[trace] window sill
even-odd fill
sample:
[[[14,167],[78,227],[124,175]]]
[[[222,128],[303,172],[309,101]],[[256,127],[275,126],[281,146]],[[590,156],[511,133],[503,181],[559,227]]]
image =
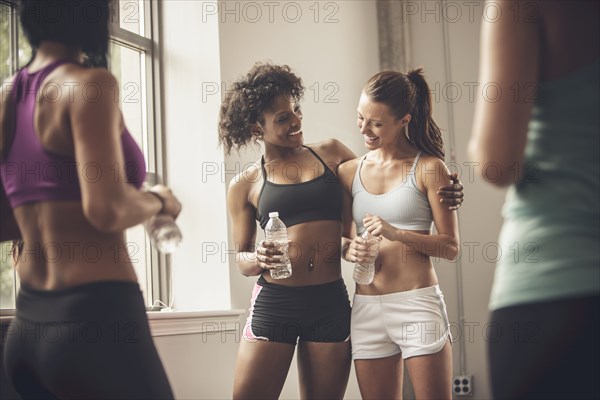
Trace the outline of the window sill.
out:
[[[227,331],[234,331],[240,329],[240,319],[246,310],[237,309],[239,310],[215,311],[182,311],[160,312],[147,312],[151,331],[153,337],[164,336],[192,334],[220,332]]]
[[[182,311],[160,312],[147,312],[152,337],[194,334],[210,333],[228,331],[234,331],[240,328],[240,319],[246,310],[236,309],[237,310],[215,311]],[[9,324],[14,316],[3,313],[0,317],[0,325]]]

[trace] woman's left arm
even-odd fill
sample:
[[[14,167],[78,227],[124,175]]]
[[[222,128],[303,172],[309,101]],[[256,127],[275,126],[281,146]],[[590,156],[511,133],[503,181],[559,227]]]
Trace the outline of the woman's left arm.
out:
[[[424,234],[413,231],[396,228],[377,216],[367,216],[363,221],[367,230],[372,234],[378,236],[380,235],[391,241],[400,241],[416,252],[430,256],[453,260],[459,253],[459,236],[456,212],[448,209],[446,205],[440,202],[437,192],[440,185],[447,183],[449,171],[443,161],[433,157],[427,157],[422,166],[427,173],[421,174],[427,197],[430,205],[437,234]]]
[[[480,95],[477,100],[471,139],[469,145],[469,154],[471,159],[478,163],[477,169],[485,180],[497,186],[506,186],[519,181],[525,149],[527,129],[534,101],[531,94],[536,92],[539,78],[540,58],[540,31],[539,15],[524,17],[515,15],[514,10],[523,6],[517,1],[495,0],[494,4],[500,11],[497,20],[483,20],[481,32],[479,85]],[[492,164],[495,168],[486,168]]]

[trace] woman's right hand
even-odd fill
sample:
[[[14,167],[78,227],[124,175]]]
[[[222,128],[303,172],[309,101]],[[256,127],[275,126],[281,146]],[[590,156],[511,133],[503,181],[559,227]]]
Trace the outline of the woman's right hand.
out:
[[[279,248],[279,244],[271,241],[263,240],[258,245],[256,249],[256,261],[259,267],[265,270],[271,270],[281,263],[284,256],[283,252]]]
[[[164,206],[161,213],[169,215],[176,219],[181,211],[182,207],[181,203],[178,200],[173,194],[170,188],[163,185],[158,184],[149,188],[148,191],[152,192],[159,196],[163,201]]]
[[[369,244],[368,240],[363,238],[360,236],[356,236],[349,245],[347,253],[347,261],[354,263],[366,264],[371,263],[375,261],[376,255],[372,254],[369,249],[374,244]]]

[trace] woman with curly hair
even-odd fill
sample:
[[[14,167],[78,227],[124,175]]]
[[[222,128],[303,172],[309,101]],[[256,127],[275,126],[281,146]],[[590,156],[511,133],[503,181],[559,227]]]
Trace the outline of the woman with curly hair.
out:
[[[302,116],[299,103],[304,91],[301,79],[286,66],[258,63],[243,78],[235,82],[223,102],[220,113],[219,126],[220,141],[228,153],[252,142],[263,142],[265,155],[232,180],[228,190],[228,205],[234,241],[237,249],[236,265],[244,276],[260,276],[252,294],[250,312],[240,345],[234,380],[233,398],[276,398],[280,395],[297,344],[301,398],[343,398],[350,371],[350,304],[347,291],[341,276],[341,231],[342,187],[337,176],[337,166],[343,162],[355,158],[354,153],[336,139],[329,139],[309,146],[303,145]],[[268,272],[279,262],[282,253],[272,243],[264,241],[256,245],[256,218],[263,230],[269,220],[268,213],[276,210],[288,229],[289,253],[293,272],[290,278],[274,281]],[[454,208],[463,201],[453,195],[463,188],[459,185],[444,187],[447,192],[445,201]]]

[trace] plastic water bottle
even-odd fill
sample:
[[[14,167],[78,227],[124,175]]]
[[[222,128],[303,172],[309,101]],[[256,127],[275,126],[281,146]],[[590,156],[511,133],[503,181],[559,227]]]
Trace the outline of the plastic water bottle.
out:
[[[170,215],[164,214],[156,214],[145,222],[145,228],[152,244],[157,250],[163,254],[172,254],[178,247],[182,239],[182,234],[174,219]],[[144,182],[142,188],[146,191],[151,191],[152,185],[148,182]]]
[[[171,216],[166,214],[157,214],[148,220],[146,224],[146,229],[152,243],[158,250],[160,252],[164,254],[171,254],[177,249],[182,239],[182,235],[180,230]]]
[[[370,234],[368,230],[364,230],[366,231],[360,236],[366,240],[369,247],[369,252],[373,259],[370,263],[364,264],[356,263],[353,274],[353,278],[356,283],[363,285],[368,285],[372,283],[374,276],[375,270],[375,266],[374,262],[377,256],[379,249],[379,240]]]
[[[278,212],[272,212],[268,214],[270,219],[265,228],[265,232],[266,240],[277,243],[276,247],[283,253],[280,263],[270,270],[271,277],[274,279],[282,279],[290,277],[292,274],[292,268],[288,253],[287,230],[285,225],[279,218]]]

